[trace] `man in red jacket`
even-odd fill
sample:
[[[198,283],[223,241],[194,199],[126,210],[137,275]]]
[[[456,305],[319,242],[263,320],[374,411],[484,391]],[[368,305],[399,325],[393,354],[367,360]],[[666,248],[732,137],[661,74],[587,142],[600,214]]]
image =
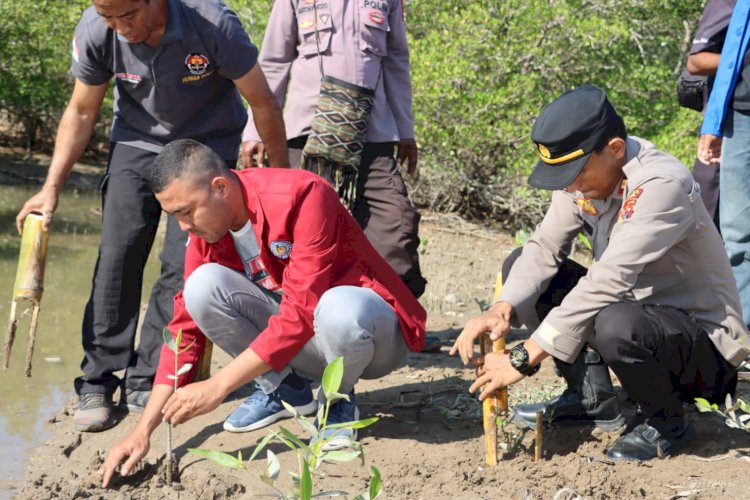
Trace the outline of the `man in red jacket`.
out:
[[[111,450],[103,467],[103,487],[107,485],[118,464],[127,459],[121,471],[126,475],[148,451],[150,435],[163,419],[175,425],[215,409],[231,392],[254,379],[260,388],[225,421],[225,429],[236,432],[257,429],[289,415],[281,404],[282,399],[307,415],[317,408],[307,378],[320,381],[326,364],[339,356],[344,356],[344,374],[340,392],[349,394],[349,401],[340,400],[329,410],[328,423],[356,420],[358,415],[353,388],[359,378],[380,378],[398,366],[408,350],[418,351],[424,346],[425,311],[393,269],[382,259],[324,179],[297,169],[255,169],[233,172],[210,148],[188,138],[169,143],[156,159],[151,176],[152,187],[163,209],[174,216],[190,236],[185,256],[185,289],[174,298],[174,316],[168,327],[173,335],[182,330],[183,348],[194,342],[180,357],[180,366],[191,363],[194,368],[178,378],[180,389],[173,393],[174,353],[163,348],[152,395],[135,429]],[[235,358],[207,380],[190,384],[207,337]],[[357,435],[338,433],[328,449],[348,446]]]

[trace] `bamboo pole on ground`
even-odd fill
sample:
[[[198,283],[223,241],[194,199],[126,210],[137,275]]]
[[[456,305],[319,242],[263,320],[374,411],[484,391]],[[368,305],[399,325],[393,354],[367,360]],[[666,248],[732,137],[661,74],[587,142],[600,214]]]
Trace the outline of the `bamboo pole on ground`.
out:
[[[534,461],[538,463],[541,459],[542,451],[542,437],[543,417],[544,411],[539,409],[536,413],[535,445],[535,456]]]
[[[502,388],[483,401],[483,424],[485,436],[486,450],[486,460],[487,464],[493,466],[497,464],[498,435],[497,422],[497,415],[508,410],[508,399],[507,388]],[[505,352],[505,338],[492,341],[487,333],[481,337],[480,347],[482,355],[492,352]],[[502,275],[498,272],[494,291],[492,303],[496,301],[500,294],[502,287]]]
[[[16,333],[18,320],[18,303],[23,300],[31,302],[33,308],[26,356],[25,373],[27,377],[31,377],[32,361],[40,308],[40,303],[43,292],[43,284],[48,242],[49,232],[43,230],[43,218],[40,214],[32,214],[27,215],[24,223],[24,227],[19,255],[18,269],[14,286],[10,318],[4,344],[4,351],[3,368],[7,369],[9,365],[11,352]]]

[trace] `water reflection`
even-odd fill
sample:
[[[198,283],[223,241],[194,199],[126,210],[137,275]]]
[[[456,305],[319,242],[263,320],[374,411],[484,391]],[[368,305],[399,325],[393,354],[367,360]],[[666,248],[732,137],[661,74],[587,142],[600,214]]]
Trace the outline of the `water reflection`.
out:
[[[73,379],[79,374],[82,355],[80,329],[84,307],[90,293],[92,273],[97,254],[100,226],[100,198],[97,192],[84,192],[66,191],[61,198],[49,243],[43,295],[33,362],[33,378],[24,377],[24,368],[30,319],[29,314],[19,322],[9,370],[0,372],[0,452],[4,458],[0,462],[0,497],[7,493],[13,482],[22,478],[24,461],[30,448],[39,444],[49,437],[45,430],[44,422],[57,412],[73,394]],[[37,189],[0,186],[0,326],[3,338],[7,327],[20,243],[14,220],[19,207]],[[152,251],[144,278],[144,295],[148,292],[158,272],[157,251]],[[21,302],[19,310],[24,311],[27,303]]]

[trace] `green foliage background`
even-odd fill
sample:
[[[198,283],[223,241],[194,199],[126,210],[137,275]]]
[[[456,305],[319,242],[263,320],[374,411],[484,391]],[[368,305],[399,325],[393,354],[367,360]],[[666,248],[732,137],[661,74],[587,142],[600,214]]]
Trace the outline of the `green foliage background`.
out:
[[[674,86],[703,6],[701,2],[670,0],[404,0],[410,42],[417,139],[421,148],[421,178],[411,186],[416,203],[439,210],[457,211],[474,218],[492,219],[510,228],[532,225],[539,218],[547,197],[526,187],[525,178],[535,161],[535,153],[528,135],[539,109],[562,92],[588,82],[603,87],[626,122],[630,133],[647,138],[691,165],[701,115],[677,106]],[[49,150],[57,121],[66,103],[73,82],[68,73],[71,34],[82,11],[91,3],[87,0],[0,0],[0,111],[14,125],[12,137],[3,140]],[[272,0],[227,0],[227,4],[238,12],[253,40],[260,46]],[[109,114],[104,111],[99,132],[105,134]]]
[[[68,73],[72,35],[78,19],[86,6],[91,4],[86,0],[0,0],[0,111],[4,120],[10,122],[11,130],[5,133],[29,148],[37,148],[53,139],[57,121],[67,101],[73,82]]]

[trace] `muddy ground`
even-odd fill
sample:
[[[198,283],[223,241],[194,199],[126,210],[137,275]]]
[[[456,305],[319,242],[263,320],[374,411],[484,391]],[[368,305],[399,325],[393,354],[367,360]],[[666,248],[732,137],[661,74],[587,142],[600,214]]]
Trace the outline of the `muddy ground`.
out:
[[[360,433],[366,457],[365,468],[355,462],[323,465],[315,479],[315,491],[344,490],[352,497],[368,487],[370,465],[376,466],[382,474],[383,498],[472,498],[563,499],[684,498],[750,499],[750,434],[726,428],[720,420],[689,410],[689,415],[698,430],[698,438],[685,454],[644,464],[608,462],[604,453],[619,435],[588,430],[554,429],[544,431],[542,461],[534,462],[532,433],[526,433],[517,449],[492,468],[486,465],[480,405],[467,392],[473,373],[446,353],[468,317],[479,313],[478,301],[489,300],[501,261],[514,246],[513,237],[445,215],[426,214],[421,227],[423,270],[430,282],[422,303],[428,310],[428,333],[443,340],[439,353],[411,353],[399,369],[379,381],[362,381],[357,388],[362,417],[378,416],[380,421]],[[179,483],[167,485],[157,471],[165,450],[165,429],[159,429],[153,437],[151,450],[136,475],[117,479],[110,490],[102,490],[95,472],[108,448],[132,429],[138,416],[122,414],[122,421],[112,430],[97,434],[75,432],[72,420],[76,400],[50,419],[51,439],[31,454],[18,498],[197,499],[249,498],[274,492],[258,478],[265,469],[265,455],[245,463],[248,470],[226,469],[186,452],[188,448],[206,448],[249,457],[266,430],[234,435],[222,430],[222,421],[249,392],[242,389],[215,411],[174,429],[174,439],[179,465]],[[511,388],[511,403],[536,400],[562,392],[563,386],[548,359],[539,374]],[[282,462],[279,485],[285,492],[292,485],[287,472],[296,467],[296,456],[281,445],[270,446]],[[529,336],[526,330],[512,331],[509,346]],[[228,359],[221,353],[214,353],[213,370],[219,369]],[[750,382],[740,382],[739,393],[750,398]],[[302,436],[306,435],[293,421],[282,423]],[[629,416],[634,415],[633,406],[620,394]]]

